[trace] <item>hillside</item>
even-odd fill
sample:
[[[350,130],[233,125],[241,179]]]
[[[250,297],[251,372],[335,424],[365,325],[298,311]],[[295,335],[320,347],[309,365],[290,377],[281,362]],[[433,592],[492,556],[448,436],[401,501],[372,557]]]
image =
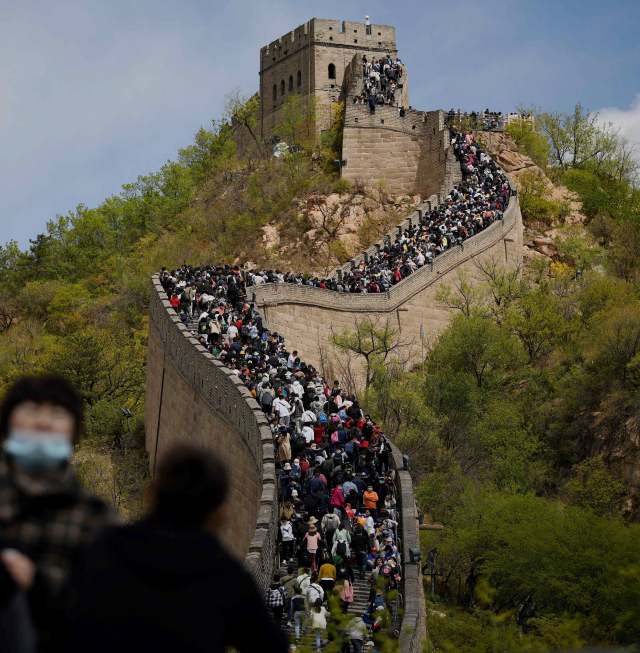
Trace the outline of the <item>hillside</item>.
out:
[[[431,642],[439,649],[488,651],[533,647],[628,644],[638,640],[640,592],[637,580],[638,512],[640,481],[640,200],[631,169],[618,165],[614,149],[608,159],[554,160],[550,139],[517,126],[508,135],[491,134],[491,152],[516,181],[525,225],[525,267],[512,273],[489,261],[483,268],[484,284],[461,275],[453,286],[441,288],[437,300],[451,308],[452,322],[426,349],[425,374],[371,360],[371,383],[361,401],[410,459],[422,517],[446,524],[444,532],[424,534],[424,551],[437,547],[442,565],[431,600]],[[419,201],[418,197],[391,197],[383,180],[372,188],[338,179],[330,162],[340,154],[340,121],[322,143],[306,142],[302,149],[274,159],[269,149],[239,154],[228,122],[214,123],[158,172],[139,178],[96,208],[83,207],[51,221],[26,252],[9,242],[0,251],[0,392],[21,373],[51,370],[72,379],[84,396],[88,424],[74,461],[85,484],[109,499],[127,520],[141,514],[148,475],[143,443],[149,277],[161,267],[174,268],[182,264],[234,263],[321,276],[379,238]],[[133,412],[129,430],[121,408]],[[521,630],[531,634],[526,646],[519,640]]]

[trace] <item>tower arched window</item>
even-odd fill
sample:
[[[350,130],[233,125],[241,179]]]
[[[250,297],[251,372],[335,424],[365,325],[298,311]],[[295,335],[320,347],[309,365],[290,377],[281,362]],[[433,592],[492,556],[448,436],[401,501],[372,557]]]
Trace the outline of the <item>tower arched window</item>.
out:
[[[332,62],[328,67],[328,78],[331,79],[336,79],[336,73],[335,66]]]
[[[302,80],[301,71],[298,71],[297,74],[297,87],[301,87],[302,83]]]
[[[285,82],[283,79],[281,82],[281,95],[284,96],[285,94]]]
[[[276,100],[277,98],[277,87],[274,83],[273,90],[273,99]]]
[[[289,79],[289,92],[292,92],[293,90],[293,76],[290,76]]]

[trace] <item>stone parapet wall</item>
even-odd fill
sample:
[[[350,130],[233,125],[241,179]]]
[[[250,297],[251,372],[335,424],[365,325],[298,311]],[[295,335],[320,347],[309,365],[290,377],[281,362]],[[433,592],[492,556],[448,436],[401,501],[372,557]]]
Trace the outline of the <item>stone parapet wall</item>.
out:
[[[273,440],[270,428],[258,404],[244,385],[192,337],[171,306],[156,274],[152,279],[147,367],[145,427],[147,445],[152,472],[164,452],[176,444],[190,444],[215,451],[228,463],[232,483],[229,521],[225,530],[224,540],[231,551],[244,560],[245,566],[261,591],[265,591],[271,579],[276,549],[277,523],[277,490]]]
[[[272,330],[282,333],[288,342],[294,343],[301,357],[317,365],[321,359],[321,348],[325,347],[331,334],[340,332],[345,328],[353,330],[355,321],[367,317],[373,320],[389,320],[391,327],[399,329],[402,337],[412,341],[411,354],[415,361],[420,354],[419,327],[424,324],[428,334],[436,335],[446,327],[450,318],[450,311],[434,299],[441,284],[451,283],[455,279],[458,269],[465,271],[472,282],[482,283],[485,279],[475,264],[491,257],[498,263],[512,269],[522,264],[522,221],[517,197],[512,197],[503,219],[497,221],[475,236],[435,258],[432,264],[426,264],[386,292],[377,294],[361,294],[341,293],[298,284],[268,284],[250,287],[249,294],[253,293],[258,307]],[[364,258],[366,252],[354,259],[354,265]]]
[[[415,503],[412,480],[409,471],[404,469],[402,455],[395,445],[391,444],[391,456],[389,460],[391,466],[396,472],[396,499],[399,512],[399,530],[400,536],[399,549],[402,555],[403,565],[403,577],[400,589],[403,596],[404,615],[400,638],[400,652],[405,653],[418,653],[421,649],[422,642],[426,636],[424,596],[420,563],[410,563],[410,548],[419,548],[419,536],[417,514]]]

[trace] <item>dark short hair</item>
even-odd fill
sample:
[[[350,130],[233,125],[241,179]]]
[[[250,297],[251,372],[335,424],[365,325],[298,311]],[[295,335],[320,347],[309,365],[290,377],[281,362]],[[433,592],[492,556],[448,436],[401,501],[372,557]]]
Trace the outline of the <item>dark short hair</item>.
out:
[[[156,516],[172,523],[200,525],[216,509],[223,503],[227,496],[229,488],[228,473],[227,467],[223,460],[214,453],[191,446],[183,445],[170,450],[160,461],[153,487],[154,511]]]
[[[52,374],[22,376],[8,390],[0,407],[0,440],[4,440],[8,433],[8,424],[10,415],[17,406],[24,402],[30,401],[40,404],[51,404],[63,407],[75,417],[74,440],[76,442],[82,430],[84,415],[84,410],[82,398],[70,382],[60,376]]]

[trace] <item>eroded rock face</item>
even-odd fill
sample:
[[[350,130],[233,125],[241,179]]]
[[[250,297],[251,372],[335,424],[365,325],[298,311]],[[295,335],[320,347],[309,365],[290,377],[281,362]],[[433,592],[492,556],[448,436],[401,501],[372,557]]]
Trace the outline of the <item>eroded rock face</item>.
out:
[[[496,161],[505,172],[510,173],[535,166],[533,160],[527,156],[519,154],[516,152],[504,149],[499,152],[496,157]]]

